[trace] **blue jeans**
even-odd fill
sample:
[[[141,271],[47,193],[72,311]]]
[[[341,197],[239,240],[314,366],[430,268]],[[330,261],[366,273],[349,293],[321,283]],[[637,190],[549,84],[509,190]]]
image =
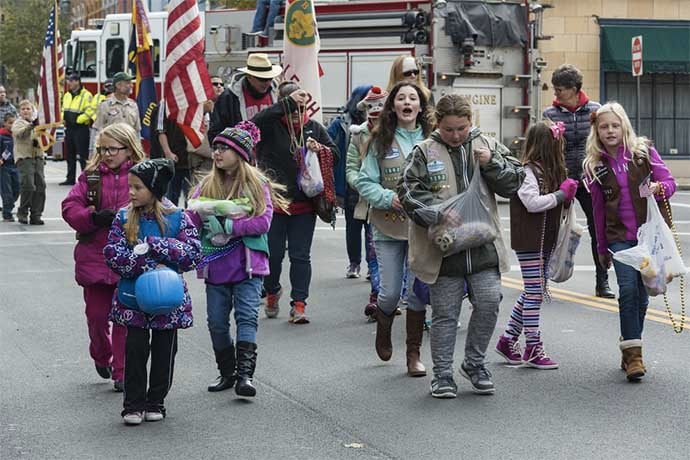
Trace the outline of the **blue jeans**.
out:
[[[281,6],[284,2],[284,0],[257,0],[252,32],[262,32],[266,35],[268,35],[269,29],[274,27],[275,20],[278,15]],[[268,14],[267,10],[268,7]]]
[[[403,286],[403,279],[406,279],[406,285],[408,296],[408,308],[414,311],[425,311],[426,306],[418,299],[412,288],[415,278],[412,272],[405,276],[405,268],[407,264],[408,242],[400,240],[380,240],[374,241],[378,263],[380,278],[380,288],[378,296],[378,306],[381,311],[389,316],[394,313],[400,299]]]
[[[218,352],[229,348],[233,343],[230,331],[230,314],[233,309],[236,326],[236,337],[237,341],[256,343],[256,338],[258,326],[258,319],[262,281],[262,277],[255,277],[236,283],[229,283],[220,285],[206,284],[207,310],[207,322],[214,351]]]
[[[616,274],[619,290],[619,300],[618,298],[621,335],[624,340],[641,339],[644,321],[649,301],[649,298],[639,272],[630,266],[619,262],[614,259],[613,264]],[[617,241],[609,244],[609,249],[614,252],[628,249],[637,245],[637,241]]]
[[[280,278],[282,270],[282,264],[286,249],[286,242],[290,263],[290,270],[289,274],[291,287],[291,300],[306,302],[309,295],[309,288],[312,274],[310,255],[316,221],[316,215],[313,211],[305,214],[289,215],[274,213],[268,234],[270,274],[264,278],[264,288],[268,294],[275,294],[281,289]]]
[[[346,235],[346,246],[349,262],[350,264],[361,265],[362,243],[363,228],[364,230],[366,225],[366,220],[355,219],[354,215],[354,206],[349,206],[346,201],[345,208],[345,215],[346,227],[345,231]]]
[[[181,194],[184,193],[185,199],[185,207],[188,198],[191,185],[190,174],[190,169],[180,169],[175,171],[175,174],[168,185],[168,189],[165,196],[176,206],[178,206],[179,199]]]
[[[12,218],[12,211],[20,193],[20,179],[18,169],[13,165],[3,165],[0,169],[0,186],[2,201],[3,218]]]

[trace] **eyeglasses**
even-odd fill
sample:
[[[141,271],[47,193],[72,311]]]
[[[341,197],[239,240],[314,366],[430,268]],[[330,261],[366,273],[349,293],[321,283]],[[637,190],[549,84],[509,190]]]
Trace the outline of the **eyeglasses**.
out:
[[[403,76],[406,77],[416,76],[420,73],[419,72],[418,70],[410,70],[403,72]]]
[[[231,147],[226,145],[220,144],[216,144],[212,146],[212,150],[213,152],[218,151],[221,153],[225,153],[227,151],[231,149]]]
[[[269,82],[273,80],[273,78],[268,78],[254,77],[254,78],[263,83]]]
[[[105,155],[114,156],[118,154],[122,151],[124,151],[128,149],[128,147],[121,147],[109,146],[107,147],[100,147],[98,148],[99,152],[100,153]]]
[[[218,87],[223,87],[223,83],[221,82],[212,82],[212,85]]]

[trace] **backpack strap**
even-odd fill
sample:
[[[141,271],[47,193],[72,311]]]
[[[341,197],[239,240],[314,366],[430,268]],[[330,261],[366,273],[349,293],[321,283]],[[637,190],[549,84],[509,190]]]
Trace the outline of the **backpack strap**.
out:
[[[101,185],[101,175],[100,170],[96,169],[85,173],[87,184],[87,206],[94,206],[98,210],[100,205]]]

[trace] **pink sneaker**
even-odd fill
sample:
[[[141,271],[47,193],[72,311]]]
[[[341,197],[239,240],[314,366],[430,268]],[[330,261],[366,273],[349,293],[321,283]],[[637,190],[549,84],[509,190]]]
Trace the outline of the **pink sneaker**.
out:
[[[518,340],[513,338],[508,338],[502,335],[499,339],[495,349],[496,353],[503,357],[507,363],[513,365],[522,364],[521,349]]]
[[[542,342],[539,342],[535,344],[527,344],[522,359],[524,367],[530,367],[538,369],[556,369],[559,367],[558,363],[551,359],[545,352]]]

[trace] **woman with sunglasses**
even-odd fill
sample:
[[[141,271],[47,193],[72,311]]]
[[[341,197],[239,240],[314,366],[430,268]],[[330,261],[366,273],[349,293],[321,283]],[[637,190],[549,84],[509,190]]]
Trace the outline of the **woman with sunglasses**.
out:
[[[390,70],[388,85],[387,90],[390,92],[395,84],[404,81],[414,83],[423,91],[430,106],[433,106],[433,98],[431,92],[426,86],[422,79],[421,70],[415,58],[409,55],[400,55],[394,60]]]

